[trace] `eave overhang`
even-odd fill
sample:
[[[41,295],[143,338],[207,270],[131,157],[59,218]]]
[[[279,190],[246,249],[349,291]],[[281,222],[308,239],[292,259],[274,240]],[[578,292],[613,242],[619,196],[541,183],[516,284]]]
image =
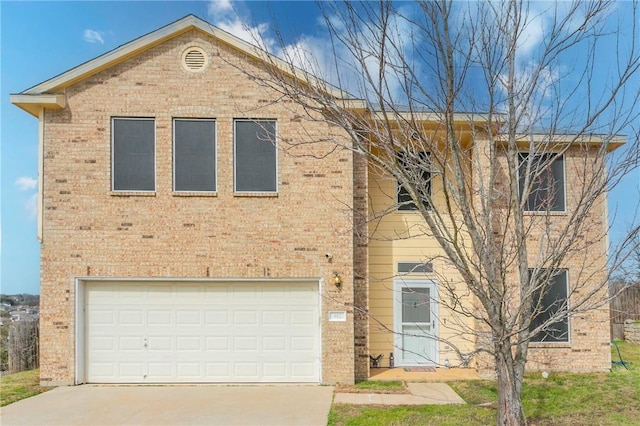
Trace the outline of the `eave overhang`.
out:
[[[37,118],[39,117],[40,111],[44,108],[57,110],[66,108],[66,98],[64,94],[23,94],[14,94],[10,95],[10,102]]]

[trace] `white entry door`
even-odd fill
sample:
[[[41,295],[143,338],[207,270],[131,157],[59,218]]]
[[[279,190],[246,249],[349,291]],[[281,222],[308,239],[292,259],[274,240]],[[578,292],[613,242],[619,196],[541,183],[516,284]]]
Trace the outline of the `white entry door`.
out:
[[[438,365],[437,318],[437,284],[430,280],[418,280],[396,279],[394,283],[394,329],[395,335],[394,344],[395,348],[394,355],[398,366]]]

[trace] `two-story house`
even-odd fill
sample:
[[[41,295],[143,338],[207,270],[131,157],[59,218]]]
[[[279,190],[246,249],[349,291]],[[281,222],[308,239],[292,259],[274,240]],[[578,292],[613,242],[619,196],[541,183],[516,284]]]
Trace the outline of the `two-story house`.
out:
[[[295,146],[291,141],[327,136],[348,143],[348,136],[329,124],[305,120],[303,108],[247,76],[266,72],[256,48],[194,16],[188,16],[11,97],[13,103],[39,119],[38,235],[41,243],[41,382],[48,385],[90,383],[270,382],[350,383],[370,377],[369,355],[385,354],[381,365],[388,366],[388,353],[394,353],[397,366],[439,365],[456,354],[436,338],[440,336],[471,352],[474,340],[450,333],[451,313],[439,305],[436,273],[456,275],[437,262],[424,263],[441,249],[425,235],[399,239],[365,238],[362,233],[399,235],[421,219],[408,206],[378,220],[362,220],[374,211],[396,203],[396,182],[373,172],[363,158],[330,143]],[[601,310],[588,319],[572,319],[569,336],[531,353],[532,366],[562,369],[569,358],[579,370],[606,370],[609,366],[607,310]],[[366,102],[350,98],[351,103],[366,108]]]

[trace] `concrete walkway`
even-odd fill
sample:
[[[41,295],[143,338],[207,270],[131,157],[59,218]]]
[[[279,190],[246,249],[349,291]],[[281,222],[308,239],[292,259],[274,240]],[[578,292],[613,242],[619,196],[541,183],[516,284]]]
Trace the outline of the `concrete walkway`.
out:
[[[350,404],[357,405],[428,405],[451,404],[463,404],[466,402],[458,395],[445,383],[407,383],[409,394],[377,394],[355,393],[336,393],[334,396],[334,403]]]
[[[42,394],[0,408],[0,422],[1,426],[22,425],[63,425],[67,426],[82,425],[242,425],[326,425],[333,395],[333,387],[314,385],[271,385],[237,386],[214,385],[142,386],[83,385],[56,388]]]

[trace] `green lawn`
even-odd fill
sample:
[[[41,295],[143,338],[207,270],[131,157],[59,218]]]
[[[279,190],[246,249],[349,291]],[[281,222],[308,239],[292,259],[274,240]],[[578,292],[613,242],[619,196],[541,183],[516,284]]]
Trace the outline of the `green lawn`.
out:
[[[545,380],[537,373],[527,377],[523,393],[523,402],[530,425],[640,425],[640,346],[618,342],[624,360],[632,362],[628,370],[621,366],[615,366],[610,374],[553,374]],[[431,425],[485,425],[495,423],[497,392],[494,381],[476,380],[449,383],[468,404],[462,405],[399,407],[356,406],[343,404],[334,404],[329,417],[329,425],[408,425],[412,424]],[[50,389],[39,386],[39,370],[33,370],[4,376],[0,379],[0,407]],[[400,381],[381,385],[371,382],[356,385],[360,390],[397,391],[402,387]],[[614,360],[619,360],[615,349],[612,355]]]
[[[50,388],[39,386],[39,370],[37,369],[13,374],[5,375],[0,378],[0,406],[4,406],[20,400],[26,398],[36,395],[50,389]]]
[[[632,362],[628,370],[621,366],[614,366],[611,373],[593,374],[552,374],[545,380],[538,373],[527,376],[523,392],[523,402],[530,425],[640,425],[640,346],[618,342],[624,360]],[[430,425],[480,425],[495,424],[497,393],[495,381],[483,380],[450,382],[449,384],[468,404],[464,405],[401,407],[356,406],[334,403],[329,418],[329,425],[407,425],[411,424]],[[618,353],[612,348],[613,361],[618,361]]]

